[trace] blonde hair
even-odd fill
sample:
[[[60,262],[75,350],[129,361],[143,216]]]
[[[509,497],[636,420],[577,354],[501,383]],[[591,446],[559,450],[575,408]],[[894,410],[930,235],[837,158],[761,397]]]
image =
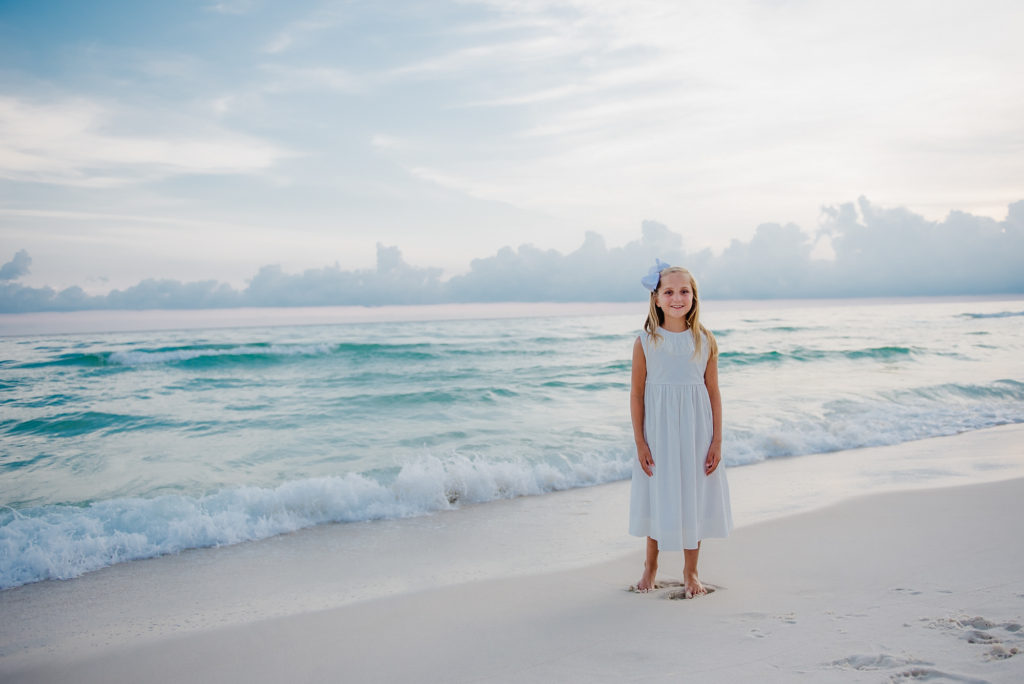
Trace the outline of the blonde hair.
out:
[[[660,273],[658,287],[651,292],[648,316],[643,328],[656,344],[660,342],[662,336],[658,333],[658,329],[664,322],[664,313],[657,305],[657,297],[661,287],[660,276],[673,273],[680,273],[689,277],[692,293],[692,306],[686,317],[687,325],[693,336],[695,350],[694,355],[700,358],[705,335],[709,346],[709,360],[717,358],[718,352],[717,343],[711,331],[705,328],[699,319],[699,305],[698,286],[695,278],[686,268],[675,266],[664,268]]]

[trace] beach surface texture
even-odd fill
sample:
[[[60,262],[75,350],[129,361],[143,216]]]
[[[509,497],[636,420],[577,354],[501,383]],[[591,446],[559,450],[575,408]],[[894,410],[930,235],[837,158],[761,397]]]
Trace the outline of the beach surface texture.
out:
[[[899,681],[1024,682],[1024,427],[1013,425],[897,445],[770,462],[734,471],[739,528],[727,539],[708,541],[702,551],[701,575],[716,591],[703,598],[680,600],[681,557],[663,554],[659,591],[640,595],[627,590],[640,574],[641,548],[624,532],[628,482],[488,504],[412,519],[322,526],[271,539],[117,565],[72,580],[29,584],[0,593],[0,680],[7,682],[372,682],[672,681],[861,682]],[[915,480],[904,475],[958,462],[974,465]]]

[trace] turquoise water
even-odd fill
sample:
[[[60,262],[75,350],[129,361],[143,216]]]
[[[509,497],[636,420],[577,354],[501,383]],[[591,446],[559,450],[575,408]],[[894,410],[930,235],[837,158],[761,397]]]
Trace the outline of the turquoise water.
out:
[[[66,578],[121,561],[269,536],[316,524],[419,515],[463,504],[592,485],[628,477],[633,454],[628,402],[631,345],[645,314],[641,303],[636,314],[622,314],[622,305],[581,311],[564,304],[555,315],[458,319],[459,307],[436,309],[434,320],[265,325],[135,332],[8,335],[0,339],[0,589],[49,578]],[[703,314],[721,344],[720,376],[725,406],[725,462],[732,467],[767,459],[909,441],[1024,420],[1024,301],[1010,301],[708,302]],[[227,327],[250,311],[225,311],[218,321]],[[513,310],[498,304],[489,310],[497,316]]]

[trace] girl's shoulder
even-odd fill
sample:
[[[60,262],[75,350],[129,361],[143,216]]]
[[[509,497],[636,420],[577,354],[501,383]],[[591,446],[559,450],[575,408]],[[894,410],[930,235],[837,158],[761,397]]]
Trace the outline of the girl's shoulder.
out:
[[[642,328],[638,334],[634,344],[639,343],[641,346],[645,356],[649,355],[650,351],[654,349],[661,340],[661,337],[651,333]]]

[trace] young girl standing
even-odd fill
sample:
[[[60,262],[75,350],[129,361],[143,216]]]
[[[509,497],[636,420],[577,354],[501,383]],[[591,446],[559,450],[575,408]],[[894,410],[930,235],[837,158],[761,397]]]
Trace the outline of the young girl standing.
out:
[[[708,593],[698,579],[697,564],[701,539],[727,536],[732,527],[729,493],[724,468],[720,468],[722,441],[722,412],[717,373],[718,347],[712,334],[700,323],[697,281],[685,268],[669,266],[659,260],[642,282],[651,291],[649,315],[632,351],[631,414],[637,452],[632,473],[629,534],[647,537],[645,569],[636,589],[645,592],[654,588],[659,551],[684,551],[684,591],[687,598]]]

